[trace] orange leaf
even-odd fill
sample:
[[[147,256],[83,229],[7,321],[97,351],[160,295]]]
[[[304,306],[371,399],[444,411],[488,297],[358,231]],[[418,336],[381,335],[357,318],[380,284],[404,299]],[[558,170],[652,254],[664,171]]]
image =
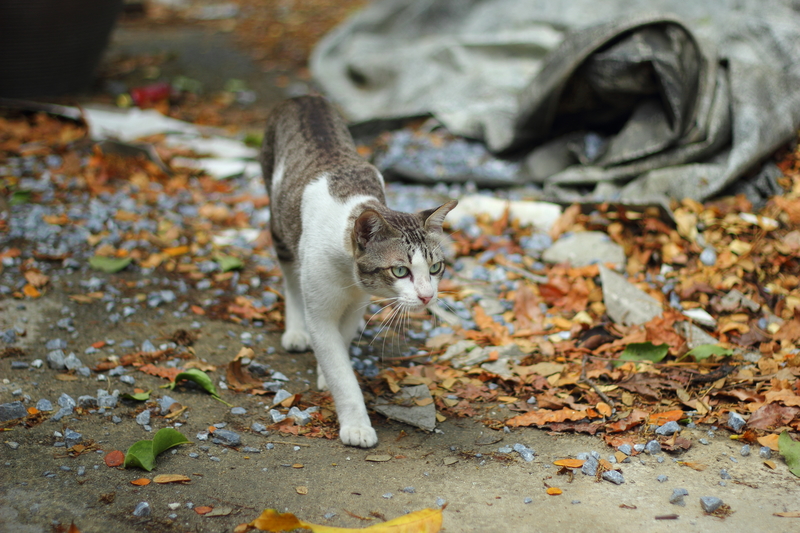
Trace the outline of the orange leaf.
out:
[[[190,252],[190,248],[186,245],[182,246],[178,246],[164,249],[163,252],[168,255],[172,257],[183,255]]]
[[[35,407],[29,407],[28,406],[27,411],[29,415],[35,415],[39,413],[40,411]]]
[[[601,402],[597,404],[596,408],[597,410],[602,416],[607,417],[611,416],[613,411],[610,405],[604,402]]]
[[[563,491],[559,488],[555,487],[549,487],[546,491],[548,495],[561,495]]]
[[[697,471],[701,471],[706,470],[707,466],[703,464],[695,462],[683,461],[678,461],[678,465],[686,466],[693,469]]]
[[[76,526],[75,525],[73,521],[67,531],[67,533],[81,533],[80,529]]]
[[[662,425],[667,422],[673,421],[677,421],[681,419],[686,418],[685,412],[681,410],[666,411],[668,412],[655,413],[651,414],[649,420],[650,424]]]
[[[138,370],[139,370],[147,374],[167,379],[174,381],[177,375],[182,372],[182,368],[166,367],[161,367],[149,363],[139,367]]]
[[[643,422],[647,418],[648,414],[644,411],[635,408],[627,417],[616,422],[611,423],[607,425],[607,432],[612,433],[618,433],[623,432]]]
[[[151,480],[147,478],[139,478],[134,480],[133,481],[132,479],[131,484],[138,486],[145,486],[150,484]]]
[[[561,459],[554,461],[553,465],[557,466],[569,468],[581,468],[585,461],[577,459]]]
[[[110,452],[106,455],[104,459],[105,463],[108,467],[117,467],[123,464],[125,456],[124,456],[123,452],[116,450]]]
[[[24,295],[33,298],[37,298],[41,296],[41,292],[34,286],[29,283],[23,287],[22,291]]]
[[[588,417],[588,413],[566,408],[555,411],[543,409],[536,411],[531,411],[509,419],[506,424],[513,427],[528,426],[535,425],[539,426],[556,422],[575,421],[584,419]]]
[[[779,435],[775,434],[770,434],[762,437],[758,437],[757,440],[761,446],[765,446],[769,448],[773,451],[779,451],[778,443]]]
[[[103,348],[106,344],[106,342],[104,341],[98,341],[92,344],[91,343],[91,347],[98,349]]]
[[[206,506],[199,506],[194,508],[195,512],[200,515],[204,515],[212,511],[214,507]]]
[[[194,314],[202,316],[206,314],[204,309],[202,307],[195,305],[191,305],[190,309]]]

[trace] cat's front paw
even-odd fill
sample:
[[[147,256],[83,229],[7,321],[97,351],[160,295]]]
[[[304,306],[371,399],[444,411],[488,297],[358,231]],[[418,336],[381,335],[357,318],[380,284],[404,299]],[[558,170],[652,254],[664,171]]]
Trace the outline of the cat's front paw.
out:
[[[282,347],[286,350],[292,352],[302,352],[310,350],[310,338],[307,332],[300,330],[286,330],[281,338]]]
[[[354,446],[365,448],[369,448],[375,446],[378,442],[377,434],[371,426],[340,426],[340,438],[345,445]]]

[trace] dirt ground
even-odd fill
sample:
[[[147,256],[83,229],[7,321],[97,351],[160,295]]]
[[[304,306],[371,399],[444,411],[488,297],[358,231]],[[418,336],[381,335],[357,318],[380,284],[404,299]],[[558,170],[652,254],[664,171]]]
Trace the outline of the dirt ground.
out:
[[[250,429],[253,422],[270,425],[267,401],[258,396],[221,391],[222,399],[247,411],[242,416],[198,389],[180,388],[170,392],[159,388],[163,379],[136,372],[134,385],[112,378],[99,382],[96,373],[65,382],[46,363],[40,368],[12,368],[12,361],[47,360],[47,342],[59,338],[90,368],[109,354],[123,355],[125,340],[138,347],[148,339],[157,346],[178,329],[200,333],[193,349],[198,356],[221,369],[239,351],[243,332],[252,335],[256,361],[289,377],[286,387],[292,393],[313,391],[315,365],[312,354],[287,354],[280,348],[279,333],[179,312],[184,302],[202,301],[207,295],[195,290],[157,308],[141,308],[133,319],[111,324],[103,302],[77,306],[69,297],[84,277],[77,273],[60,275],[46,295],[35,300],[0,299],[0,331],[18,326],[26,332],[15,344],[26,356],[0,359],[0,404],[30,396],[31,405],[44,398],[56,405],[63,392],[75,399],[102,390],[132,394],[134,387],[154,391],[153,400],[168,395],[189,408],[174,421],[154,414],[149,432],[135,420],[145,405],[127,399],[105,412],[78,411],[57,421],[48,420],[29,428],[17,426],[2,434],[0,446],[0,531],[22,533],[65,531],[72,522],[81,532],[231,532],[239,524],[253,521],[266,507],[292,513],[309,522],[340,527],[364,527],[419,509],[444,507],[443,532],[494,532],[675,531],[798,531],[798,519],[778,517],[773,513],[798,511],[798,480],[776,456],[777,468],[768,468],[756,449],[746,457],[727,429],[704,427],[683,431],[696,445],[681,455],[641,453],[620,466],[625,482],[619,485],[580,473],[560,475],[553,461],[595,451],[604,459],[615,453],[598,438],[526,428],[494,432],[473,418],[448,419],[430,433],[372,414],[380,443],[370,451],[346,447],[336,440],[289,437],[273,432],[265,435]],[[261,69],[237,46],[232,35],[210,28],[181,26],[152,28],[140,25],[122,25],[115,33],[110,52],[151,53],[170,49],[182,58],[192,57],[184,51],[202,49],[209,51],[200,64],[179,62],[168,66],[212,84],[229,77],[246,78],[258,94],[262,111],[287,92],[259,76]],[[103,459],[110,450],[123,450],[175,422],[191,442],[161,455],[153,472],[108,467]],[[241,446],[226,446],[199,439],[209,426],[222,423],[242,437]],[[191,479],[183,484],[134,485],[130,481],[158,474],[183,474]],[[65,456],[64,437],[68,429],[79,433],[88,450],[74,457]],[[704,513],[699,498],[718,497],[730,508],[724,517]],[[519,443],[536,451],[532,462],[497,449]],[[142,280],[119,274],[96,274],[113,286]],[[685,505],[669,503],[674,489],[686,488]],[[140,501],[149,503],[150,515],[133,515]],[[199,515],[194,507],[213,506],[218,516]],[[102,339],[107,345],[87,354],[85,350]],[[71,316],[72,331],[58,324]],[[498,419],[510,415],[498,404]],[[560,488],[561,495],[548,495],[550,487]]]

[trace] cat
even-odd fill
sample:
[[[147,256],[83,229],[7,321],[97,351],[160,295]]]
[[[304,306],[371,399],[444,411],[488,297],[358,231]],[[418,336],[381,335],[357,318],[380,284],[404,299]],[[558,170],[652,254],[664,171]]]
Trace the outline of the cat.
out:
[[[344,120],[326,99],[316,96],[303,96],[280,103],[268,118],[260,159],[270,200],[272,240],[284,278],[285,330],[280,340],[286,351],[306,351],[311,347],[316,355],[319,389],[330,389],[336,406],[341,441],[347,445],[367,448],[377,445],[378,438],[371,424],[360,387],[350,363],[348,346],[364,324],[364,311],[371,295],[390,301],[403,312],[420,312],[436,300],[438,285],[444,271],[442,224],[446,216],[458,203],[454,200],[432,209],[413,214],[395,211],[386,207],[383,178],[379,170],[359,155]]]

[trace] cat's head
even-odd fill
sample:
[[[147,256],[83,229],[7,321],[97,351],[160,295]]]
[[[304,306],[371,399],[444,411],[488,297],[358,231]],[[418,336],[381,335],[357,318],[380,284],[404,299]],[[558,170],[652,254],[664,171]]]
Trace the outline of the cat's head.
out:
[[[458,204],[453,200],[433,209],[411,214],[388,210],[365,209],[355,221],[352,236],[352,242],[355,259],[355,272],[359,285],[367,292],[378,297],[395,299],[396,304],[410,311],[422,310],[436,300],[438,285],[444,271],[444,256],[443,245],[445,241],[442,225],[447,214]]]

